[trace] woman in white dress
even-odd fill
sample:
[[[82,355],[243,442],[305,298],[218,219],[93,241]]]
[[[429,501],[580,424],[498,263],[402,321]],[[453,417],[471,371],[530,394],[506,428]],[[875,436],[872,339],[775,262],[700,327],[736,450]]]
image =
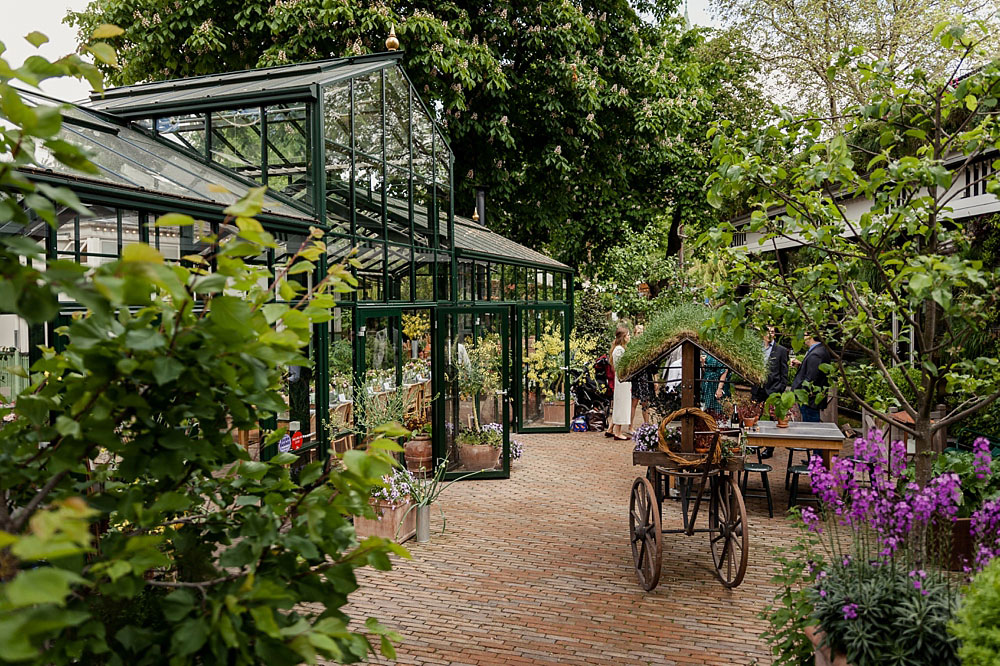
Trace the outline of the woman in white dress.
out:
[[[615,371],[616,377],[614,392],[612,420],[613,425],[612,432],[615,439],[624,441],[629,439],[623,432],[623,426],[630,426],[632,419],[632,404],[631,383],[622,381],[617,369],[618,363],[630,339],[629,327],[624,322],[617,326],[615,339],[609,355],[612,367]]]

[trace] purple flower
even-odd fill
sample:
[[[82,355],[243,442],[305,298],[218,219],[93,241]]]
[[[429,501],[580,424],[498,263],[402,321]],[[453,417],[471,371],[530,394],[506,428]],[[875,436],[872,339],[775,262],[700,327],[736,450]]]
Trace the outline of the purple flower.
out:
[[[813,507],[803,507],[801,511],[801,516],[803,521],[809,530],[818,533],[822,531],[819,514],[817,512]]]
[[[514,461],[521,459],[523,455],[523,448],[524,446],[522,441],[512,439],[510,442],[510,452],[511,460]]]
[[[975,567],[977,571],[983,569],[994,557],[1000,557],[1000,498],[984,502],[983,506],[972,514],[970,530],[977,548],[975,554]]]
[[[648,423],[644,423],[637,428],[633,434],[633,440],[635,443],[634,451],[641,452],[649,452],[658,450],[659,444],[659,435],[657,427]]]
[[[981,437],[976,439],[973,445],[974,457],[974,468],[977,479],[983,479],[987,477],[991,471],[992,461],[992,457],[990,449],[990,442],[985,438]]]
[[[852,620],[858,618],[858,605],[854,603],[850,603],[845,605],[841,609],[845,620]]]

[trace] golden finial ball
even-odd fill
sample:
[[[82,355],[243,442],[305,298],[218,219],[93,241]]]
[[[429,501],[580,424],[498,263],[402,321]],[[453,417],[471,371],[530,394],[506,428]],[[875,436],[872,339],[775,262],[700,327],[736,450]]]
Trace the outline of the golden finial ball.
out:
[[[394,26],[392,24],[389,35],[385,42],[386,48],[390,51],[394,51],[399,49],[400,43],[395,33]]]
[[[480,218],[478,213],[478,209],[477,207],[474,211],[474,212],[472,217],[473,221],[478,222]]]

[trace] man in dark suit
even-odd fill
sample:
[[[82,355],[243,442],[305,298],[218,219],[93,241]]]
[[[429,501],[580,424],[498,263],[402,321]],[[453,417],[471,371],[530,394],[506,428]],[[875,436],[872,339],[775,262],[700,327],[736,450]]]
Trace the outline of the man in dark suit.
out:
[[[810,334],[805,334],[804,341],[808,351],[801,362],[796,359],[791,360],[794,366],[799,366],[791,387],[793,391],[802,388],[808,389],[818,387],[824,390],[814,393],[810,390],[810,396],[806,404],[799,404],[800,411],[804,422],[820,422],[820,410],[826,407],[827,401],[827,389],[829,382],[826,373],[821,370],[820,365],[831,362],[831,356],[825,345]]]
[[[764,330],[762,335],[764,351],[765,366],[768,372],[762,385],[755,388],[752,396],[754,400],[763,403],[772,393],[783,393],[788,385],[788,364],[789,356],[788,349],[776,342],[775,327],[767,326]],[[771,458],[775,447],[765,447],[761,453],[761,458]]]

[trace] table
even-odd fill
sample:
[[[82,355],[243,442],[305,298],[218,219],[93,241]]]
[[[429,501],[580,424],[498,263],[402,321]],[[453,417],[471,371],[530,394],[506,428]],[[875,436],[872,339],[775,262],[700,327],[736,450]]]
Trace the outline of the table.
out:
[[[839,427],[834,423],[814,422],[790,422],[787,428],[779,428],[775,421],[759,421],[756,425],[746,430],[748,444],[754,446],[784,448],[800,448],[819,450],[825,465],[830,468],[832,455],[842,449],[845,437]]]

